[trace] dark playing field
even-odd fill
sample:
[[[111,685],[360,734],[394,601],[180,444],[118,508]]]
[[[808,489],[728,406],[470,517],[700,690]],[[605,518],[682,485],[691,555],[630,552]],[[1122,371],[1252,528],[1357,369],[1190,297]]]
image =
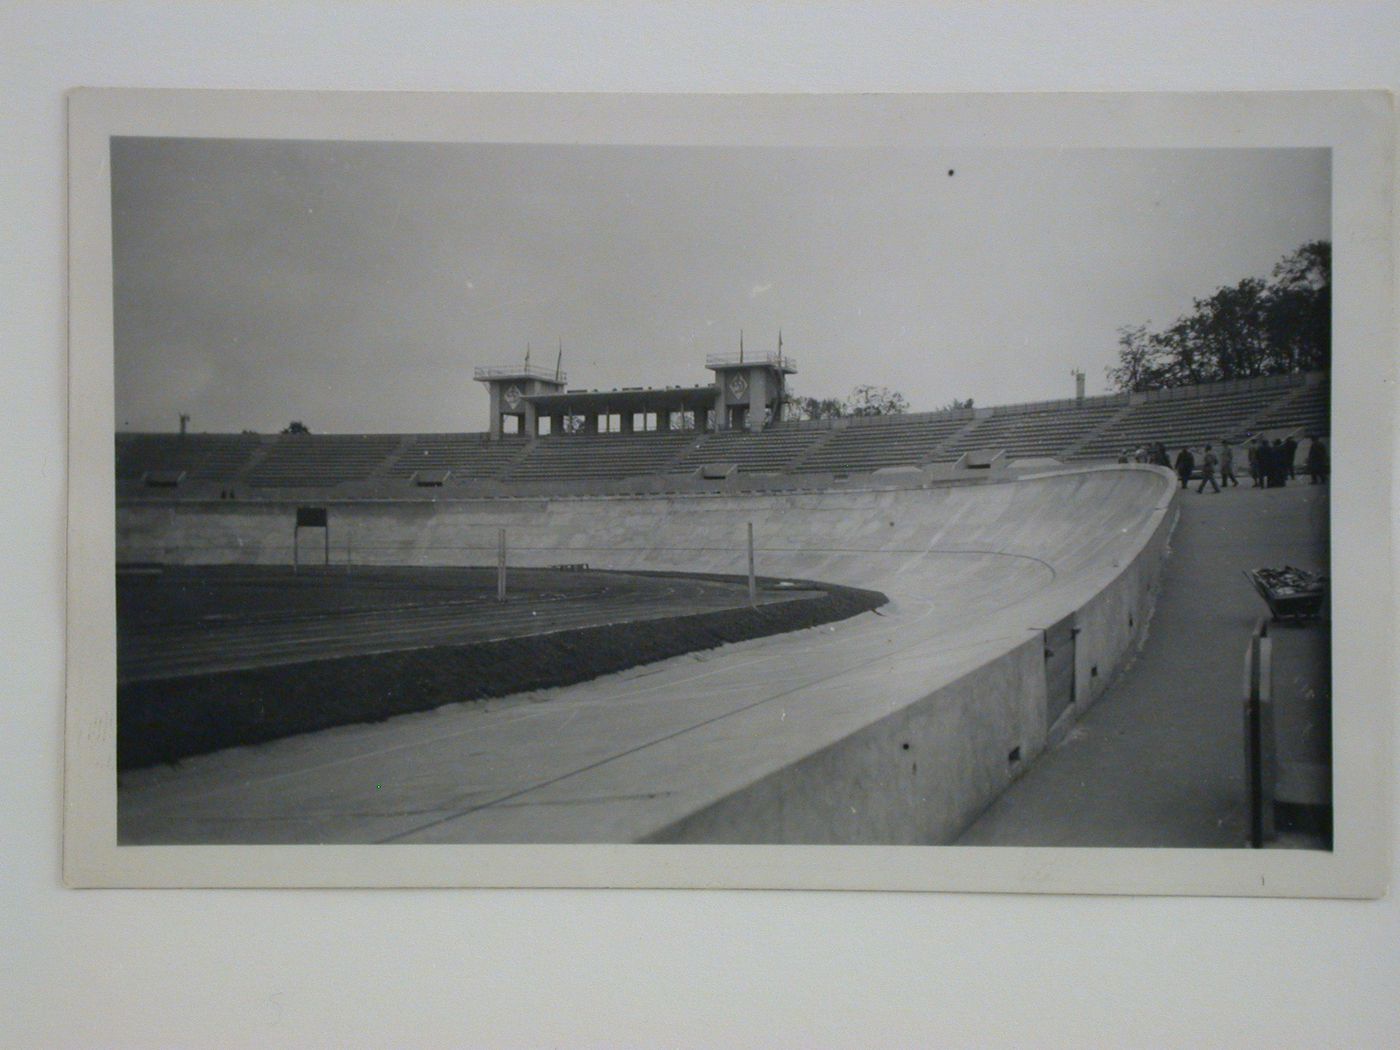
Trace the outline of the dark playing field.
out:
[[[611,624],[657,619],[748,606],[747,584],[741,579],[552,569],[511,569],[505,603],[496,601],[496,570],[483,568],[358,567],[348,576],[343,569],[292,572],[287,566],[167,566],[159,570],[117,574],[118,681],[129,682],[314,661],[329,658],[501,640]],[[821,591],[767,582],[757,592],[760,604],[818,597]]]

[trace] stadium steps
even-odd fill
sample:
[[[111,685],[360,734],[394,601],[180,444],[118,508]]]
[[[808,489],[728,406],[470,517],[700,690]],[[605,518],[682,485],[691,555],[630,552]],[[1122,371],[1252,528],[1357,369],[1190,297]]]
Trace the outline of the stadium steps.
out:
[[[406,480],[423,470],[449,470],[454,478],[499,478],[528,453],[532,442],[525,437],[509,435],[494,439],[485,434],[424,434],[411,435],[385,471],[385,477]]]
[[[804,472],[857,473],[895,466],[919,466],[929,461],[952,435],[965,427],[967,420],[959,417],[929,415],[921,417],[879,417],[879,421],[851,421],[846,427],[834,430],[827,442],[804,459],[799,469]]]
[[[116,475],[119,480],[138,480],[147,473],[183,471],[190,480],[225,482],[231,481],[258,451],[260,440],[256,435],[152,434],[148,435],[120,435],[115,443]]]
[[[975,416],[965,421],[962,427],[952,433],[936,446],[929,458],[929,462],[951,462],[956,460],[959,456],[951,454],[949,450],[954,443],[960,441],[976,427],[978,420]]]
[[[515,481],[564,481],[582,479],[604,480],[668,472],[694,438],[692,433],[651,433],[637,434],[562,435],[539,438],[530,445],[528,452],[503,475],[505,479]]]
[[[1196,447],[1224,439],[1238,441],[1247,435],[1241,428],[1245,422],[1256,417],[1281,397],[1278,387],[1185,397],[1155,399],[1132,405],[1115,425],[1107,427],[1095,438],[1084,443],[1075,455],[1075,459],[1113,459],[1125,448],[1134,448],[1160,440],[1170,448],[1186,446]]]
[[[367,481],[383,468],[403,440],[400,435],[279,435],[260,462],[249,469],[243,477],[243,483],[256,488],[273,488],[328,487],[347,482]]]
[[[813,442],[809,445],[793,460],[788,469],[793,473],[801,473],[805,468],[805,463],[814,455],[818,454],[830,441],[836,431],[832,429],[815,430],[816,436]]]
[[[1132,408],[1131,403],[1124,402],[1109,417],[1087,432],[1081,435],[1079,439],[1064,448],[1060,458],[1067,460],[1079,458],[1079,453],[1081,449],[1095,442],[1098,437],[1117,425],[1127,414]]]
[[[742,431],[722,431],[706,434],[683,452],[675,462],[674,471],[693,471],[708,463],[734,463],[742,473],[789,472],[795,463],[819,441],[825,432],[813,429],[791,429],[775,428],[754,433]]]
[[[273,442],[260,440],[258,445],[248,459],[233,477],[228,480],[233,485],[246,484],[248,475],[258,468],[268,455],[273,446]]]
[[[1330,434],[1330,383],[1325,380],[1315,385],[1307,385],[1294,388],[1289,396],[1277,402],[1258,417],[1249,421],[1251,430],[1300,429],[1307,433],[1315,433],[1325,437]]]
[[[1086,429],[1095,429],[1118,411],[1118,406],[1111,403],[1096,403],[1085,406],[1046,408],[1037,411],[997,414],[977,420],[973,426],[945,444],[941,454],[949,458],[956,458],[963,453],[981,449],[1003,449],[1010,458],[1059,457],[1068,446],[1078,441]]]
[[[373,473],[370,478],[378,479],[392,476],[391,471],[394,466],[407,450],[414,442],[415,436],[411,434],[405,434],[400,437],[398,445],[387,459],[383,461]]]

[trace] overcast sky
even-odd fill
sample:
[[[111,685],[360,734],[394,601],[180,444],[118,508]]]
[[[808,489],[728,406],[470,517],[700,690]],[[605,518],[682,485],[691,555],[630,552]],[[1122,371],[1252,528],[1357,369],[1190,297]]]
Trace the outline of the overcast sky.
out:
[[[773,350],[781,327],[785,350],[797,358],[796,393],[842,396],[860,382],[898,388],[914,410],[934,410],[955,397],[986,405],[1072,396],[1072,368],[1087,372],[1089,393],[1104,392],[1120,325],[1167,325],[1216,287],[1270,271],[1279,259],[1306,241],[1330,237],[1329,157],[1326,150],[979,151],[286,142],[119,138],[112,143],[117,423],[122,430],[174,430],[184,410],[196,431],[278,430],[296,418],[316,432],[485,430],[486,394],[470,377],[473,366],[520,362],[530,344],[533,363],[553,366],[560,338],[570,388],[706,383],[705,354],[738,349]]]

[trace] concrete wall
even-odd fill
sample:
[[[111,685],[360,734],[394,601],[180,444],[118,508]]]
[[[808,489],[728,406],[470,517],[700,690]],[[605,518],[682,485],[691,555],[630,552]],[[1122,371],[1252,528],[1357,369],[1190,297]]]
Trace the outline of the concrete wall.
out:
[[[934,844],[950,842],[1042,751],[1046,740],[1044,663],[1039,639],[1031,637],[1000,657],[871,724],[700,811],[652,834],[647,841],[683,843]],[[1022,750],[1017,761],[1009,759],[1012,747]]]
[[[578,841],[581,826],[603,841],[942,842],[951,839],[1044,749],[1056,728],[1048,725],[1043,630],[1070,616],[1076,627],[1076,701],[1061,718],[1061,727],[1101,695],[1141,639],[1174,514],[1175,479],[1166,470],[1125,464],[985,483],[770,493],[330,504],[333,547],[339,561],[351,541],[357,560],[419,564],[490,564],[498,529],[506,529],[514,565],[586,562],[597,568],[742,572],[746,525],[754,522],[760,574],[821,579],[883,590],[892,602],[825,635],[805,632],[722,649],[707,665],[706,694],[685,685],[640,702],[635,718],[621,708],[599,747],[616,745],[616,758],[542,788],[539,804],[482,810],[436,830],[447,841]],[[119,556],[124,560],[279,562],[288,559],[296,503],[142,503],[118,507]],[[535,732],[548,734],[557,712],[561,741],[568,738],[570,690],[563,690],[536,716]],[[625,737],[644,716],[650,723],[642,746]],[[597,722],[600,685],[588,692],[590,718]],[[766,680],[747,669],[767,662]]]
[[[649,842],[940,844],[951,842],[1105,691],[1133,657],[1147,630],[1176,512],[1173,489],[1166,493],[1164,510],[1134,557],[1109,565],[1118,572],[1107,585],[1074,610],[1076,699],[1054,727],[1048,724],[1043,638],[1037,633],[962,676],[869,725],[706,808],[651,835]]]

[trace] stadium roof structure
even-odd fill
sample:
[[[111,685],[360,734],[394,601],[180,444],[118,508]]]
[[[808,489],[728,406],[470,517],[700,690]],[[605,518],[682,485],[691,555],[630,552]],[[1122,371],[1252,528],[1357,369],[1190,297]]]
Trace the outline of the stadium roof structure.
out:
[[[567,383],[567,373],[557,368],[551,369],[526,363],[522,365],[479,366],[474,369],[473,377],[475,381],[484,382],[515,379],[520,380],[537,379],[556,384]]]
[[[668,410],[673,411],[704,411],[714,407],[718,387],[714,383],[692,387],[646,388],[630,388],[618,390],[572,391],[556,393],[538,393],[525,395],[524,400],[534,405],[540,415],[563,414],[575,412],[635,412]]]

